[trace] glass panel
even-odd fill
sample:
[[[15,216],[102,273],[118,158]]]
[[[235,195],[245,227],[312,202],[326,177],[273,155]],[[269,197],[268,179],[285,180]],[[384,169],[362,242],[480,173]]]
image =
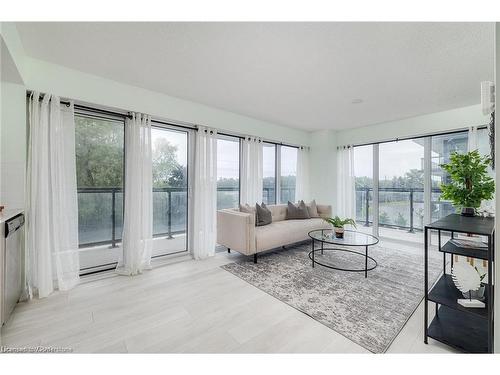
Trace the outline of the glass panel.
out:
[[[239,139],[234,137],[225,137],[217,140],[217,209],[232,208],[236,208],[239,204],[239,170],[240,148]]]
[[[359,226],[358,229],[362,231],[364,226],[367,228],[372,226],[373,222],[373,145],[362,146],[354,147],[354,167],[356,196],[356,221],[361,224],[363,224],[363,227]],[[366,232],[372,232],[369,228]]]
[[[269,204],[276,204],[276,145],[267,143],[263,143],[263,197],[262,199],[264,203]]]
[[[124,125],[122,121],[109,120],[80,115],[75,115],[75,142],[79,221],[79,246],[90,246],[97,243],[111,243],[121,238],[123,210],[123,196],[122,191],[124,167]]]
[[[188,141],[188,133],[184,131],[179,131],[165,128],[153,127],[152,132],[153,192],[153,235],[160,238],[153,242],[153,256],[163,255],[186,250],[187,214],[187,193],[188,181],[187,177]]]
[[[454,152],[466,153],[468,149],[468,132],[461,132],[457,133],[432,136],[431,147],[431,162],[432,166],[431,177],[432,190],[431,211],[431,221],[437,220],[448,215],[456,212],[450,201],[440,200],[441,193],[440,186],[443,183],[448,183],[450,179],[449,175],[442,169],[440,165],[449,162],[451,153]]]
[[[424,174],[423,168],[424,162],[424,137],[411,140],[383,143],[379,145],[379,226],[385,226],[394,228],[414,230],[416,228],[422,228],[424,211],[423,196]]]
[[[280,155],[281,162],[280,169],[281,173],[280,180],[280,203],[286,203],[289,201],[294,202],[295,200],[296,177],[297,167],[297,148],[285,146],[281,146],[280,149],[281,154]]]

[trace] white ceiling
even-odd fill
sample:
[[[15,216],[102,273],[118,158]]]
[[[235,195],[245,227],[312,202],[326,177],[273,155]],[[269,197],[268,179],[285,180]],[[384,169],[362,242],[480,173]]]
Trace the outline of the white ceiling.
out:
[[[480,103],[480,81],[493,80],[494,24],[489,23],[93,23],[18,23],[17,27],[27,54],[33,57],[111,79],[276,123],[309,130],[352,128]],[[363,99],[361,104],[352,104],[354,99]]]

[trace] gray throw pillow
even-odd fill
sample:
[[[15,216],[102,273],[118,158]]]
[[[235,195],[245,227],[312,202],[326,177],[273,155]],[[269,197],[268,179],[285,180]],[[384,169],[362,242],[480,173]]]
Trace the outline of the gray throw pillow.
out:
[[[311,218],[319,218],[320,216],[318,212],[317,205],[314,199],[313,201],[308,205],[307,206],[308,211]]]
[[[271,212],[263,202],[262,205],[256,204],[256,226],[264,226],[272,223],[272,214]]]
[[[303,201],[301,201],[296,205],[295,205],[289,201],[288,200],[287,211],[287,215],[286,219],[288,220],[293,219],[309,219],[310,217],[307,207]]]

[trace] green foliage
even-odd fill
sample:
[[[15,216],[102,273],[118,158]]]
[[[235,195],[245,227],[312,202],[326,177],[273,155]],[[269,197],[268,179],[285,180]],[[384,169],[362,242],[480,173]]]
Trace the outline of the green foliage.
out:
[[[487,168],[491,162],[491,158],[481,156],[477,150],[463,154],[455,152],[451,154],[449,163],[440,165],[450,175],[451,183],[441,185],[442,192],[441,199],[450,200],[457,209],[464,207],[471,207],[477,210],[480,206],[482,201],[492,199],[494,194],[495,188],[494,180],[488,175]]]
[[[349,224],[355,227],[356,229],[356,224],[354,220],[350,218],[348,218],[342,219],[337,216],[334,218],[323,218],[323,220],[329,223],[335,227],[337,228],[341,228],[345,225]]]
[[[403,215],[399,212],[398,211],[397,217],[395,221],[395,224],[402,227],[406,227],[407,225],[407,221]]]
[[[124,136],[123,127],[120,123],[87,117],[75,116],[76,127],[75,130],[75,138],[77,182],[79,188],[92,187],[122,187],[123,183],[123,176],[124,152],[123,148]]]
[[[92,187],[101,188],[123,188],[124,164],[124,131],[123,124],[119,122],[89,117],[75,116],[76,127],[75,132],[75,138],[77,182],[79,188]],[[164,138],[158,138],[153,145],[152,155],[153,175],[153,188],[176,187],[185,187],[187,179],[186,167],[179,164],[176,157],[177,147]]]

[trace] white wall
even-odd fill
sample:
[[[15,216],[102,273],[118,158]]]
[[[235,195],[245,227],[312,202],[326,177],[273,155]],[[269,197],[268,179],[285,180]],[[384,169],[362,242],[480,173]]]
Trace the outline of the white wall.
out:
[[[26,95],[24,85],[1,81],[1,94],[0,137],[1,141],[0,150],[0,204],[5,205],[7,209],[25,207],[25,179],[26,157]]]
[[[318,204],[328,204],[332,205],[335,212],[336,170],[336,132],[332,130],[322,130],[311,133],[310,169],[310,186],[311,198],[315,199]]]
[[[88,103],[120,109],[147,113],[158,118],[174,120],[209,126],[231,132],[259,136],[266,139],[299,145],[309,145],[309,136],[308,132],[281,126],[230,112],[129,85],[42,61],[26,57],[25,62],[25,80],[27,89],[51,93],[62,97],[74,99]]]
[[[337,145],[356,144],[360,144],[394,139],[399,138],[456,130],[473,126],[484,125],[489,123],[489,117],[482,114],[480,104],[476,105],[414,117],[406,119],[346,130],[339,131],[337,134]],[[480,84],[478,81],[478,102],[480,99]]]

